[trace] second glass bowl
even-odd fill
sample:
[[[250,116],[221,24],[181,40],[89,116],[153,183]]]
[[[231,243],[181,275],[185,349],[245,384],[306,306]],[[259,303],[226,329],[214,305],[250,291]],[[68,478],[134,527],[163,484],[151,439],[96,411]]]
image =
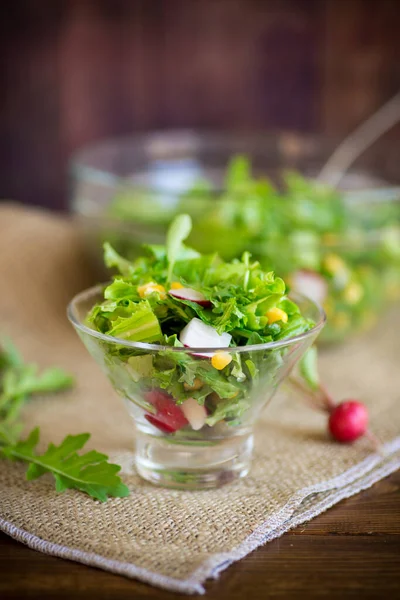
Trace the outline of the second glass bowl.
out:
[[[232,199],[225,194],[224,181],[227,165],[232,156],[240,154],[249,157],[255,176],[265,175],[279,185],[282,171],[286,169],[296,170],[311,177],[316,174],[334,147],[334,143],[320,137],[283,133],[279,135],[204,135],[180,131],[109,140],[79,153],[72,162],[72,205],[91,256],[100,271],[102,263],[102,243],[107,240],[124,256],[134,258],[142,253],[142,245],[163,243],[167,227],[177,213],[186,212],[192,216],[194,227],[188,243],[203,253],[217,251],[227,260],[247,250],[266,267],[286,278],[302,293],[315,293],[314,298],[323,303],[328,315],[328,322],[321,339],[338,342],[355,332],[368,328],[377,321],[386,304],[400,297],[400,189],[384,183],[398,175],[396,153],[389,147],[379,154],[369,152],[356,170],[350,171],[342,181],[347,203],[351,203],[354,222],[344,235],[321,233],[301,223],[291,230],[283,230],[260,241],[261,222],[251,208],[252,199],[239,197],[232,208]],[[202,180],[211,183],[211,191],[197,184]]]

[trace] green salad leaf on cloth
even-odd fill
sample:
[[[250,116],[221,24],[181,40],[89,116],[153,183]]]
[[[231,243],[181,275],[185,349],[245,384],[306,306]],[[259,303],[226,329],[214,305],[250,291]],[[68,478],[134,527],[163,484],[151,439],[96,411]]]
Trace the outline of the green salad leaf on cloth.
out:
[[[159,351],[151,353],[151,348],[104,342],[108,373],[116,388],[144,411],[148,422],[165,433],[173,433],[188,426],[195,430],[206,424],[211,427],[221,422],[233,426],[240,425],[242,416],[249,408],[250,390],[256,386],[261,374],[273,377],[282,361],[284,348],[263,352],[251,351],[261,344],[283,341],[308,331],[315,323],[303,316],[297,304],[288,298],[285,282],[271,271],[266,271],[246,252],[239,258],[226,263],[216,254],[201,254],[183,244],[191,230],[191,218],[183,213],[173,221],[168,232],[166,246],[154,245],[145,247],[147,255],[131,262],[122,257],[106,242],[104,248],[106,265],[117,269],[119,273],[103,291],[101,300],[93,306],[87,318],[90,328],[120,341],[156,344]],[[231,349],[239,346],[248,348],[248,352],[236,352]],[[184,351],[185,347],[194,348],[193,352]]]
[[[46,452],[40,455],[36,450],[39,440],[39,428],[34,428],[25,440],[20,440],[22,428],[21,413],[24,406],[33,395],[57,392],[70,388],[74,382],[73,377],[58,367],[49,368],[38,374],[37,365],[25,363],[19,352],[9,339],[2,339],[0,350],[0,458],[24,462],[28,464],[26,476],[28,480],[34,480],[49,472],[54,476],[57,492],[62,492],[68,489],[77,489],[100,501],[106,501],[109,496],[125,497],[130,492],[117,474],[121,467],[107,462],[108,456],[93,450],[81,455],[77,454],[90,438],[90,434],[69,435],[57,446],[50,444]]]

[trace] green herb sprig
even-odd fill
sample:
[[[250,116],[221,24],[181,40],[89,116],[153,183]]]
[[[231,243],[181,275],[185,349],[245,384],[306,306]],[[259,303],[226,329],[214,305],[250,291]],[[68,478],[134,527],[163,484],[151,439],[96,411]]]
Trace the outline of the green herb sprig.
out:
[[[57,446],[50,443],[45,453],[40,454],[36,451],[39,440],[39,427],[34,428],[25,440],[20,440],[22,427],[21,414],[23,408],[33,395],[60,391],[70,388],[74,382],[73,377],[58,367],[49,368],[39,373],[36,365],[25,363],[19,352],[8,338],[1,341],[0,354],[0,457],[11,460],[22,461],[28,465],[26,476],[28,480],[36,479],[46,473],[50,473],[54,476],[57,492],[62,492],[68,489],[77,489],[102,502],[106,501],[109,496],[125,498],[130,492],[117,474],[121,467],[107,462],[108,457],[94,450],[79,455],[77,451],[82,449],[91,437],[89,433],[68,436]]]

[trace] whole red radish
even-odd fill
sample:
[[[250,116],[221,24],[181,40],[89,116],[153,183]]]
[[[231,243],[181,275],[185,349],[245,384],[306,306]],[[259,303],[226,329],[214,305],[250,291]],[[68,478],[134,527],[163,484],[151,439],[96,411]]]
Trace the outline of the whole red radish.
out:
[[[365,405],[358,401],[354,400],[346,400],[333,408],[329,418],[329,429],[331,434],[337,441],[345,443],[354,441],[366,433],[368,424],[368,414]]]

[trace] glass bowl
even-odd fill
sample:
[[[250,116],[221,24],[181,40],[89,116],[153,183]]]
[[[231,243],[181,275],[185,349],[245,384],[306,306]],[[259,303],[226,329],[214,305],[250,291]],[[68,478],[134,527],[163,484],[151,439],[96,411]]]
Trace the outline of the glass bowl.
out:
[[[273,135],[198,134],[193,132],[182,131],[149,134],[106,141],[78,153],[72,162],[72,207],[84,237],[89,254],[100,271],[102,263],[102,244],[106,239],[123,255],[131,259],[142,253],[142,244],[163,243],[168,225],[178,212],[188,212],[192,217],[194,225],[188,243],[203,253],[218,251],[224,259],[229,260],[247,250],[266,267],[292,282],[293,289],[307,294],[312,293],[314,287],[308,276],[310,272],[318,272],[316,301],[323,302],[329,319],[320,339],[327,341],[338,341],[375,323],[387,302],[400,297],[400,188],[386,182],[395,182],[398,172],[396,146],[378,144],[379,151],[369,151],[343,179],[341,186],[346,202],[351,208],[352,221],[345,235],[334,235],[311,222],[260,240],[264,223],[252,213],[251,198],[239,196],[232,211],[232,197],[227,198],[224,181],[227,163],[233,155],[242,154],[250,158],[255,175],[267,175],[279,188],[283,170],[297,170],[312,179],[338,143],[317,136],[288,133]],[[201,186],[193,187],[201,178],[211,183],[211,191],[205,194]]]
[[[105,335],[89,327],[86,323],[87,314],[95,303],[103,298],[103,286],[96,286],[77,295],[68,306],[68,317],[91,355],[106,374],[116,391],[124,400],[136,428],[136,444],[135,463],[138,473],[145,479],[155,484],[174,488],[197,489],[216,487],[247,474],[251,463],[254,425],[280,384],[318,335],[325,323],[325,312],[309,299],[297,294],[292,296],[304,316],[316,324],[307,332],[294,337],[267,344],[225,348],[182,348],[127,341]],[[153,382],[148,374],[154,368],[165,370],[171,352],[179,354],[179,368],[182,375],[191,369],[197,374],[191,386],[180,384],[189,397],[181,404],[159,387],[161,381]],[[220,350],[232,354],[233,361],[220,372],[219,395],[213,392],[206,395],[202,405],[189,396],[191,391],[202,389],[212,368],[210,357]],[[240,375],[236,370],[240,364]]]

